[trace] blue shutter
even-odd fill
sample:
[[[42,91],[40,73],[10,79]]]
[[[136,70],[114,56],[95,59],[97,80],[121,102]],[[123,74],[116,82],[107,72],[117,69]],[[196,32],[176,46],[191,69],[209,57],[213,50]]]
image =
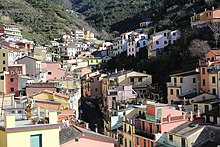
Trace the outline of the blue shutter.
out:
[[[30,143],[30,147],[42,147],[42,135],[40,134],[36,135],[31,135]]]

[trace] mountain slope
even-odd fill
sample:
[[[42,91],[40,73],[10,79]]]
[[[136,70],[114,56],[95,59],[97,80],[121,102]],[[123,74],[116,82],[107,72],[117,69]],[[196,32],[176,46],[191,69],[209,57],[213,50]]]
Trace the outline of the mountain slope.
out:
[[[84,19],[80,14],[76,13],[69,13],[64,10],[61,6],[55,3],[50,0],[44,1],[46,0],[3,0],[5,1],[0,0],[0,17],[1,23],[10,24],[15,23],[21,27],[24,36],[29,39],[34,39],[39,42],[45,42],[45,40],[51,39],[55,38],[71,29],[81,28],[79,29],[85,28],[86,30],[90,30],[96,33],[95,29],[91,27],[88,23],[83,20]]]

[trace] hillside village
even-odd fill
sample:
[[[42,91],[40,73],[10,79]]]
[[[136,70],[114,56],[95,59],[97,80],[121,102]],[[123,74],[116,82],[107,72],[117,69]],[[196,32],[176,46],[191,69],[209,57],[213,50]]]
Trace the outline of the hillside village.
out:
[[[204,147],[208,146],[217,147],[220,143],[220,86],[219,81],[220,77],[220,51],[218,47],[220,31],[220,8],[213,7],[194,14],[188,20],[190,24],[185,31],[181,28],[173,29],[167,28],[157,31],[152,22],[147,20],[139,23],[137,29],[127,31],[110,40],[101,40],[94,32],[84,29],[76,29],[68,30],[65,34],[51,40],[47,43],[42,44],[23,36],[22,30],[16,25],[0,24],[0,141],[0,147],[14,147],[18,145],[25,147],[85,147],[89,146],[106,147],[174,147]],[[187,32],[202,31],[207,29],[212,33],[215,49],[208,46],[199,46],[197,54],[205,54],[198,57],[196,67],[189,70],[184,70],[169,74],[169,81],[155,82],[156,76],[147,71],[122,68],[115,68],[111,71],[108,64],[119,58],[120,62],[124,62],[121,56],[127,59],[146,60],[150,61],[171,54],[180,41],[185,39],[181,36]],[[197,1],[189,1],[193,3]]]

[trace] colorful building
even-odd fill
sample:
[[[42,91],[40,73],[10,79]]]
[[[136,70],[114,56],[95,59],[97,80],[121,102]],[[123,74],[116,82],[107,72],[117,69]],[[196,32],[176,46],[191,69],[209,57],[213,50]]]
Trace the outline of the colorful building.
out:
[[[1,24],[0,27],[0,33],[3,33],[4,34],[6,38],[13,39],[20,39],[18,40],[22,39],[22,35],[20,29],[17,27],[13,25],[5,25]]]
[[[161,138],[163,134],[163,133],[167,132],[180,125],[188,121],[189,120],[193,121],[193,117],[192,112],[190,115],[186,115],[183,111],[176,110],[167,106],[168,105],[157,103],[153,103],[155,104],[147,104],[146,111],[144,114],[139,115],[139,116],[135,121],[135,132],[134,137],[135,147],[153,147],[157,145],[158,145],[159,140],[163,140]]]
[[[29,120],[16,121],[14,115],[4,115],[4,122],[0,122],[0,141],[1,139],[0,146],[3,147],[14,147],[18,145],[24,147],[42,147],[40,146],[47,147],[51,147],[51,146],[55,147],[59,147],[59,124],[57,124],[57,113],[55,112],[50,112],[49,115],[49,124],[37,124],[35,125]]]
[[[0,47],[0,60],[1,58],[0,67],[0,72],[4,71],[8,71],[8,49],[4,48],[5,47]]]
[[[69,96],[61,93],[59,93],[52,91],[48,90],[44,90],[44,91],[37,93],[33,95],[32,96],[33,99],[41,100],[45,100],[58,102],[62,105],[59,106],[61,106],[60,108],[61,110],[65,109],[69,109],[69,104],[70,106],[69,100]]]
[[[179,96],[195,92],[195,93],[198,92],[199,88],[199,73],[194,70],[191,71],[190,71],[174,74],[170,75],[171,79],[171,82],[167,83],[167,94],[168,104],[170,105],[176,101],[179,101],[178,96]]]

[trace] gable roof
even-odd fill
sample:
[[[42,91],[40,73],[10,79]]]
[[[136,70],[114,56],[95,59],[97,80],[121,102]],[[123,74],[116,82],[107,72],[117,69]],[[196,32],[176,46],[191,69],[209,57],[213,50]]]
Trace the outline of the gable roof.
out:
[[[69,96],[65,94],[60,93],[49,90],[46,89],[46,90],[40,92],[33,95],[33,96],[43,93],[53,94],[51,95],[55,94],[53,95],[60,97],[67,99],[69,99]]]
[[[210,50],[207,52],[211,52],[216,55],[220,55],[220,50]]]
[[[28,58],[32,59],[36,61],[41,61],[37,59],[29,56],[24,56],[14,61],[18,61],[24,58]]]
[[[59,135],[60,141],[60,145],[61,145],[74,139],[79,138],[86,138],[92,140],[101,141],[99,142],[104,142],[115,143],[115,139],[112,138],[95,132],[82,128],[75,126],[71,126],[69,127],[64,129],[60,131]]]

